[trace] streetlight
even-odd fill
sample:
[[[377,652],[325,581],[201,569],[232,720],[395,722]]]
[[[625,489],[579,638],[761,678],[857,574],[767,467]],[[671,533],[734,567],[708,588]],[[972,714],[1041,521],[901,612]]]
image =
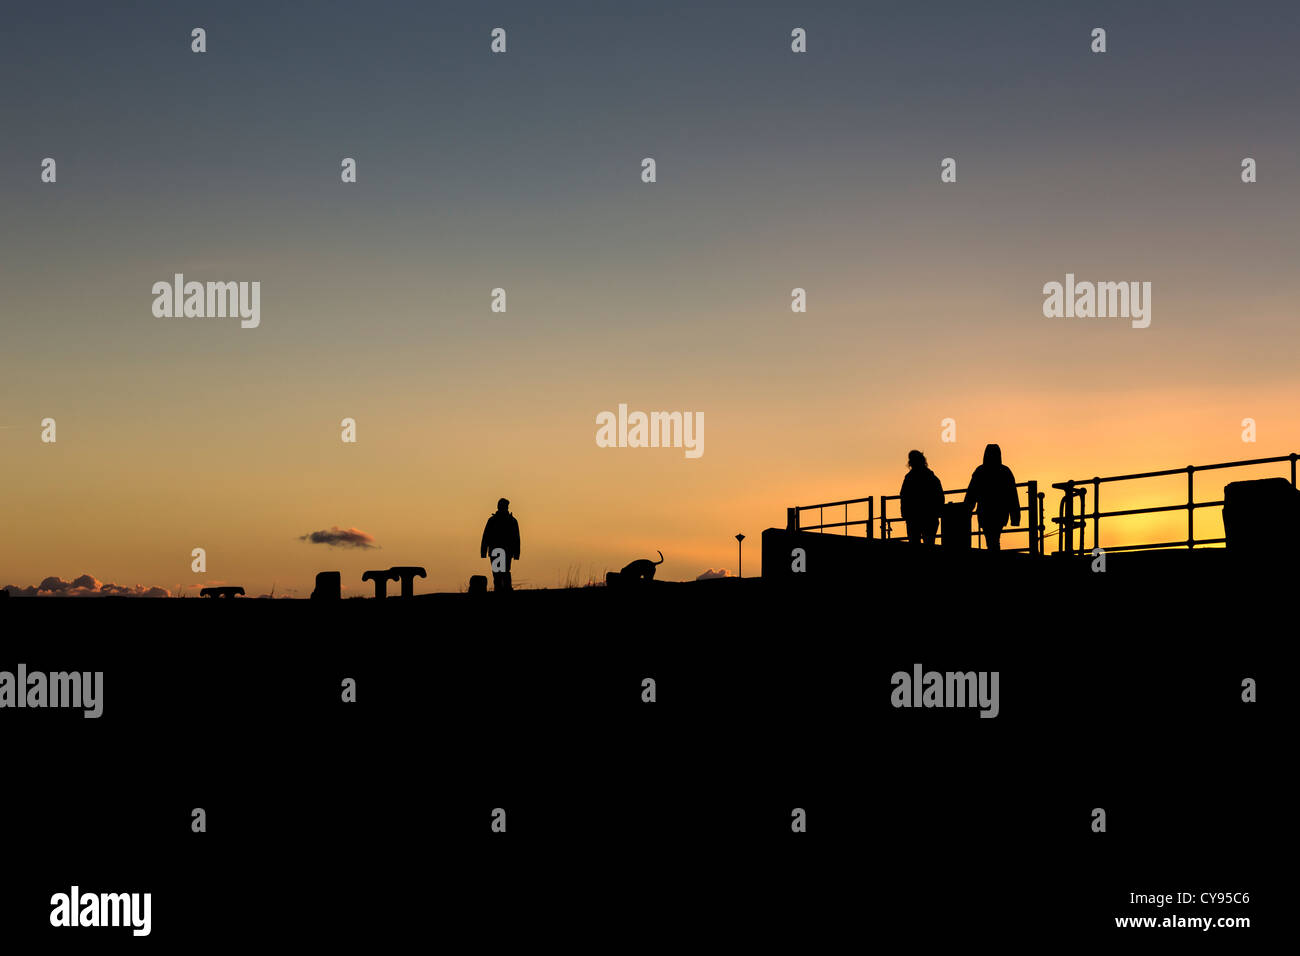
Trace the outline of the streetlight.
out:
[[[738,542],[738,577],[743,577],[743,541],[746,535],[738,533],[735,537]]]

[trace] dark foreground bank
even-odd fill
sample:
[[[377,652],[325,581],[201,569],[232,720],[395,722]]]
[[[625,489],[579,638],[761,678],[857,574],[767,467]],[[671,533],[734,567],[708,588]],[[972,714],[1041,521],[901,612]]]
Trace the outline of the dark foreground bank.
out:
[[[1146,945],[1159,933],[1247,948],[1267,931],[1286,749],[1278,722],[1288,672],[1279,665],[1295,629],[1284,574],[1263,575],[1217,556],[1117,557],[1102,575],[1082,564],[947,558],[874,550],[871,566],[829,578],[751,580],[338,602],[9,599],[0,604],[0,672],[99,674],[97,718],[71,706],[0,706],[5,755],[6,866],[0,912],[5,931],[97,948],[107,944],[174,946],[267,939],[387,947],[400,940],[553,941],[580,948],[711,940],[727,947],[792,939],[808,952],[902,936],[915,942],[1097,939]],[[79,891],[152,894],[150,937],[123,928],[51,927],[52,895]],[[1251,928],[1116,928],[1116,917],[1249,918]],[[1203,902],[1200,893],[1251,894],[1248,902]],[[1183,892],[1195,899],[1155,905],[1155,895]]]

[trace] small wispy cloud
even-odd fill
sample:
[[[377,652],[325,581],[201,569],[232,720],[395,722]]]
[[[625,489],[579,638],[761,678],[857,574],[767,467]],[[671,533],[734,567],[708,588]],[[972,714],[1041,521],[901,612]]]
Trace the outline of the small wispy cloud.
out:
[[[317,531],[300,536],[299,540],[336,547],[368,548],[379,548],[374,542],[374,536],[354,527],[345,529],[335,526],[330,529]]]
[[[716,569],[710,568],[697,575],[696,580],[698,581],[735,576],[728,569]]]

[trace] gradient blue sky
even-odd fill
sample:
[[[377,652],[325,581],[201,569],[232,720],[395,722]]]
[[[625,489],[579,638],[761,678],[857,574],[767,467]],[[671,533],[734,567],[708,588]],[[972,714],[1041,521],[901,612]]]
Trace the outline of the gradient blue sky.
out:
[[[453,589],[478,570],[478,531],[498,496],[510,496],[525,531],[519,578],[551,587],[575,565],[595,575],[662,548],[667,578],[735,564],[733,534],[781,523],[788,504],[896,492],[908,448],[924,447],[947,485],[963,485],[987,441],[1000,441],[1019,476],[1050,480],[1290,452],[1300,443],[1297,303],[1300,12],[1293,3],[721,4],[550,3],[51,3],[14,9],[0,38],[0,208],[4,208],[0,436],[5,501],[0,584],[28,585],[55,574],[170,587],[191,584],[189,549],[207,546],[211,580],[309,590],[313,570],[413,563],[431,568],[424,590]],[[152,317],[150,286],[178,271],[190,278],[262,281],[262,328]],[[705,412],[706,456],[594,447],[594,416],[623,402],[641,408]],[[1064,277],[1153,282],[1153,325],[1043,319],[1041,286]],[[374,533],[382,553],[331,552],[297,537],[335,524]],[[939,446],[939,419],[958,418],[959,444]],[[358,446],[338,442],[341,417],[358,418]],[[59,420],[58,446],[38,442],[42,417]],[[1239,442],[1243,416],[1260,421],[1258,446]],[[489,30],[508,29],[509,53],[489,54]],[[358,159],[359,183],[339,183],[341,157]],[[1241,157],[1258,159],[1260,182],[1240,183]],[[789,53],[792,27],[808,30],[809,54]],[[942,157],[958,159],[958,183],[938,183]],[[810,312],[790,314],[793,286],[808,289]],[[39,182],[42,157],[58,159],[59,183]],[[1107,28],[1109,53],[1089,52],[1092,27]],[[639,182],[641,157],[657,158],[658,183]],[[190,53],[191,27],[207,28],[208,53]],[[507,315],[487,311],[495,286],[509,292]]]

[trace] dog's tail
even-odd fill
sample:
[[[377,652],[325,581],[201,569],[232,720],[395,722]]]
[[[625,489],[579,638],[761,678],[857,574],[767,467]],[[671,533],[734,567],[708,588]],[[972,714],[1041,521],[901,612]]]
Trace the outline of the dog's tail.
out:
[[[661,551],[656,550],[660,556],[660,560],[657,562],[652,562],[652,564],[656,565],[664,563],[664,558]]]

